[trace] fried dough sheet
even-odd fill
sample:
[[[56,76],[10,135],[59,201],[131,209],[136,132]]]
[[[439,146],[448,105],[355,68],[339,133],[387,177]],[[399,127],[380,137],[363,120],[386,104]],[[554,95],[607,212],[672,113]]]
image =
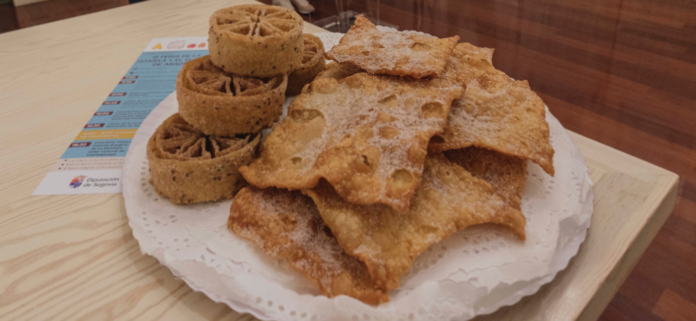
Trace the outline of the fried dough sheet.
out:
[[[332,184],[338,194],[350,202],[361,204],[384,203],[402,212],[408,212],[410,199],[419,183],[430,137],[441,131],[445,124],[451,101],[461,93],[459,88],[441,86],[439,80],[416,80],[359,73],[338,81],[334,79],[319,79],[314,81],[293,101],[288,110],[288,116],[278,124],[264,142],[260,156],[248,166],[241,169],[242,174],[249,183],[259,188],[276,187],[291,189],[306,189],[314,187],[322,177]]]
[[[176,89],[180,116],[198,130],[208,135],[232,136],[240,134],[256,133],[272,126],[282,113],[282,107],[285,100],[285,93],[288,80],[287,75],[280,75],[267,79],[244,77],[228,73],[214,66],[209,56],[205,56],[186,62],[180,71],[176,83]]]
[[[495,69],[491,66],[494,49],[478,47],[472,45],[468,43],[460,43],[454,48],[453,53],[448,59],[444,71],[440,77],[441,81],[450,85],[457,85],[463,87],[467,83],[482,74],[489,69]],[[338,80],[345,78],[357,73],[366,71],[348,62],[344,63],[331,62],[325,68],[315,79],[330,78]]]
[[[325,70],[318,74],[315,79],[331,78],[336,80],[340,80],[347,77],[351,76],[357,73],[364,72],[364,70],[356,66],[349,63],[343,63],[331,62],[326,66]]]
[[[469,43],[460,43],[457,44],[447,62],[445,70],[441,76],[444,82],[456,83],[465,87],[470,81],[478,77],[488,70],[495,69],[492,65],[492,58],[494,50],[489,48],[477,47]]]
[[[270,256],[283,260],[294,270],[300,273],[318,287],[325,296],[330,297],[345,295],[352,297],[369,304],[378,304],[390,301],[387,294],[373,286],[365,264],[345,253],[322,220],[312,200],[297,191],[293,192],[272,188],[263,190],[252,187],[246,187],[239,192],[231,205],[228,228],[241,237],[246,239]]]
[[[503,72],[491,69],[485,72],[467,85],[464,95],[453,103],[444,132],[433,137],[428,149],[432,153],[475,146],[493,150],[508,155],[530,160],[538,164],[550,175],[554,176],[553,158],[554,150],[550,143],[550,133],[548,124],[545,119],[545,105],[539,96],[531,90],[527,81],[516,81],[511,79]]]
[[[248,164],[255,155],[261,139],[261,134],[248,135],[241,138],[235,137],[207,136],[194,128],[176,113],[161,124],[147,143],[147,155],[150,171],[150,182],[159,196],[169,198],[173,204],[189,204],[226,199],[232,199],[235,193],[246,184],[238,170],[240,166]]]
[[[448,160],[441,154],[428,156],[420,185],[413,198],[410,213],[400,213],[387,206],[381,205],[360,205],[347,202],[336,193],[329,184],[322,181],[315,189],[303,191],[314,200],[324,221],[331,229],[337,240],[348,254],[356,257],[366,264],[374,284],[385,291],[398,287],[400,277],[409,270],[415,258],[431,245],[445,239],[455,232],[475,224],[494,223],[510,227],[521,239],[525,238],[524,228],[527,220],[520,211],[509,206],[496,192],[495,187],[483,180],[475,177],[461,167]]]
[[[400,76],[410,76],[415,78],[432,77],[439,77],[444,69],[446,63],[459,39],[458,36],[442,39],[427,35],[404,32],[380,32],[375,25],[360,14],[351,28],[330,51],[326,53],[326,57],[340,63],[349,62],[360,67],[373,74],[386,74]]]
[[[476,147],[469,147],[464,149],[452,150],[446,151],[445,155],[448,159],[461,166],[468,171],[474,176],[484,180],[491,184],[495,188],[497,192],[512,208],[521,209],[521,199],[525,184],[527,171],[526,166],[527,161],[519,158],[502,154],[498,152]]]
[[[326,62],[324,56],[324,49],[323,42],[316,36],[312,34],[303,34],[304,42],[304,50],[302,62],[298,69],[294,70],[288,77],[288,84],[286,92],[286,95],[291,96],[298,95],[304,86],[309,83],[321,72],[326,68]]]

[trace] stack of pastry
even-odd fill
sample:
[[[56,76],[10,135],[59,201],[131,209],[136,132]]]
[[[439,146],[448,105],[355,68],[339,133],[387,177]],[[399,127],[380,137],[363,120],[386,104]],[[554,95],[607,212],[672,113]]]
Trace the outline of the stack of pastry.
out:
[[[148,157],[151,174],[150,182],[158,194],[176,204],[190,204],[232,198],[245,183],[239,172],[240,167],[248,164],[257,153],[262,129],[271,127],[280,117],[286,93],[295,94],[325,68],[323,45],[316,36],[302,34],[302,20],[297,13],[283,8],[259,5],[245,5],[218,10],[210,18],[209,45],[211,54],[185,63],[178,76],[176,86],[179,112],[168,119],[159,127],[148,143]]]
[[[370,21],[361,16],[335,47],[324,55],[334,61],[307,86],[289,107],[288,116],[278,123],[263,144],[259,157],[239,170],[251,185],[241,190],[231,204],[228,228],[269,255],[281,259],[316,285],[325,296],[347,295],[372,305],[389,301],[388,292],[399,286],[399,278],[408,271],[415,258],[430,246],[471,225],[489,223],[509,231],[524,241],[526,220],[521,210],[521,199],[527,173],[527,160],[538,164],[550,175],[554,174],[553,155],[543,101],[531,90],[527,82],[513,80],[492,66],[493,50],[458,42],[459,37],[442,39],[413,33],[379,31]]]
[[[388,292],[398,287],[400,277],[407,272],[419,254],[458,231],[475,224],[490,223],[507,230],[524,240],[526,219],[520,208],[529,160],[553,175],[553,155],[543,101],[532,91],[526,81],[515,81],[492,66],[492,50],[460,42],[458,36],[444,39],[413,33],[379,31],[370,21],[360,16],[339,43],[325,54],[319,37],[302,34],[302,20],[296,13],[282,8],[259,5],[244,5],[219,10],[210,17],[210,55],[185,63],[176,84],[180,111],[160,126],[147,145],[152,183],[158,193],[176,203],[193,203],[233,198],[228,223],[229,229],[271,256],[281,259],[316,285],[325,296],[347,295],[367,303],[378,304],[389,301]],[[263,143],[258,158],[254,159],[262,130],[270,127],[280,118],[284,96],[299,94],[288,109],[287,117],[280,121]],[[334,61],[326,66],[325,57]]]

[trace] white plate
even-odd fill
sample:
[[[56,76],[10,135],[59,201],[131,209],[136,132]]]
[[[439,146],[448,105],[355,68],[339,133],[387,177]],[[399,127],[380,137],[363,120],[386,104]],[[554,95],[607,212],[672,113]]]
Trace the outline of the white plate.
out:
[[[523,196],[522,210],[528,220],[526,230],[527,240],[522,242],[488,227],[471,227],[430,248],[417,258],[411,271],[402,277],[400,287],[390,293],[391,302],[375,307],[345,296],[329,299],[323,296],[304,278],[251,247],[225,228],[231,201],[195,205],[175,206],[165,199],[160,199],[148,183],[149,175],[145,153],[147,141],[161,122],[178,110],[174,92],[156,107],[141,126],[132,141],[123,169],[123,193],[130,225],[143,253],[152,255],[195,290],[203,292],[216,302],[223,302],[238,312],[251,314],[263,320],[412,320],[434,319],[439,320],[467,320],[477,315],[491,313],[503,306],[514,304],[523,297],[534,293],[566,266],[584,240],[591,221],[593,194],[587,168],[580,151],[557,120],[547,111],[547,118],[551,131],[551,142],[555,150],[554,163],[556,174],[554,178],[547,175],[535,164],[529,162],[527,183]],[[318,34],[327,48],[338,42],[340,34]],[[284,106],[285,113],[291,97]]]

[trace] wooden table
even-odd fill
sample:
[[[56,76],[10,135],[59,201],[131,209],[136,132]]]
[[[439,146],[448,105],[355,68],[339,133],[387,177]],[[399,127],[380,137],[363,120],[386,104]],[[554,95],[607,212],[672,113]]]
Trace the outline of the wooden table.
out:
[[[241,315],[191,289],[151,257],[142,255],[128,225],[122,196],[118,194],[59,196],[29,196],[34,189],[153,37],[207,36],[207,18],[216,9],[249,1],[231,0],[221,1],[154,0],[0,35],[0,169],[3,179],[0,183],[0,318],[9,320],[70,319],[202,319],[248,320],[254,317]],[[677,193],[677,175],[579,135],[570,133],[586,158],[594,186],[594,215],[587,239],[568,267],[538,293],[480,320],[549,320],[596,319],[610,300],[674,207]],[[320,28],[306,23],[305,32],[321,32]]]

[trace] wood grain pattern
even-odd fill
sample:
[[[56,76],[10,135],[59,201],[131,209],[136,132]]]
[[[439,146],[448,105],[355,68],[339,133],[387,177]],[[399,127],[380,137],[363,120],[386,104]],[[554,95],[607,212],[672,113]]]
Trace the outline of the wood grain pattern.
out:
[[[46,1],[48,0],[13,0],[14,6],[18,7],[21,6],[37,3]]]
[[[10,3],[8,4],[0,4],[0,33],[2,33],[14,30],[19,29],[19,26],[16,18],[16,14],[15,7]]]
[[[0,43],[14,45],[0,47],[4,59],[0,60],[0,168],[3,175],[0,191],[0,318],[11,320],[64,319],[163,319],[250,320],[251,316],[239,314],[190,289],[153,258],[142,255],[129,229],[121,195],[29,196],[34,188],[153,37],[206,36],[208,15],[220,7],[249,1],[221,1],[154,0],[0,35]],[[587,240],[568,268],[537,294],[480,320],[550,319],[561,320],[597,318],[673,208],[677,195],[677,175],[576,134],[571,134],[586,158],[595,184],[595,215]],[[416,26],[443,26],[447,32],[459,33],[466,40],[498,43],[496,57],[514,78],[527,79],[565,126],[583,130],[584,135],[605,140],[612,146],[628,144],[660,155],[657,162],[677,158],[679,172],[692,182],[696,166],[681,156],[692,149],[668,135],[652,135],[637,124],[627,124],[613,114],[602,114],[603,108],[576,108],[575,94],[585,102],[588,89],[601,89],[601,85],[583,83],[578,77],[592,78],[614,67],[569,68],[600,59],[566,58],[539,49],[541,39],[563,33],[562,27],[544,36],[541,30],[523,46],[515,45],[515,26],[510,21],[515,2],[495,2],[502,12],[468,26],[449,16],[457,10],[497,11],[489,3],[467,2],[466,7],[453,3],[448,10],[432,9],[431,18],[416,19],[397,4],[381,10],[383,20],[390,14]],[[659,237],[646,252],[674,264],[668,272],[690,281],[684,267],[693,262],[680,262],[669,250],[688,250],[695,245],[688,228],[693,225],[693,203],[681,203],[677,222],[665,224],[676,238]],[[673,294],[690,301],[686,286],[665,276],[654,280],[651,290],[673,289]],[[657,90],[657,96],[681,107],[683,89]],[[618,14],[608,2],[601,11],[590,4],[570,4],[576,10],[595,10],[597,15]],[[563,38],[601,39],[583,27],[581,19],[570,24],[579,34]],[[634,83],[651,90],[651,86],[609,75],[615,90],[625,90]],[[571,85],[551,84],[544,86],[556,72],[571,80]],[[641,275],[653,275],[660,267],[656,262],[634,270]],[[553,9],[525,28],[541,28]],[[639,302],[656,305],[663,297],[646,295]],[[679,302],[676,296],[665,296],[663,308]],[[549,61],[548,69],[533,67],[531,61]],[[631,116],[628,103],[613,108]],[[682,58],[687,56],[674,47],[666,53]],[[623,130],[624,136],[610,135],[603,129]],[[684,133],[687,125],[666,126],[662,126]],[[659,117],[639,117],[643,121],[659,122]],[[609,308],[619,315],[630,308]],[[683,40],[683,35],[673,34],[675,44]],[[621,292],[619,298],[627,298],[635,291]],[[654,141],[668,148],[649,147]],[[321,30],[308,24],[308,33]],[[507,41],[494,42],[497,34]],[[448,18],[458,25],[449,28]],[[527,20],[517,19],[519,27]],[[633,307],[641,305],[626,299]],[[660,15],[647,15],[659,20]]]
[[[694,303],[696,298],[692,289],[696,287],[696,270],[683,259],[693,253],[684,244],[694,245],[696,237],[696,131],[693,126],[696,122],[696,33],[694,29],[696,18],[696,6],[693,2],[632,0],[590,1],[562,1],[540,0],[524,1],[502,0],[491,1],[417,0],[382,0],[379,6],[380,18],[385,22],[443,37],[458,35],[465,41],[496,48],[494,64],[514,78],[527,79],[566,128],[678,173],[681,177],[678,204],[657,239],[639,262],[634,277],[629,279],[614,302],[613,314],[600,318],[604,320],[614,320],[619,312],[629,319],[660,319],[652,312],[659,297],[667,288]],[[351,1],[351,9],[359,11],[366,1]],[[669,245],[659,245],[660,240],[671,240]],[[372,8],[375,13],[376,3],[372,0]],[[649,267],[650,273],[639,273]]]
[[[696,304],[688,300],[669,290],[665,290],[662,294],[653,311],[654,314],[666,320],[675,321],[688,321],[696,319]]]
[[[118,7],[128,5],[128,0],[50,0],[46,1],[42,0],[39,2],[20,6],[16,5],[16,15],[19,27],[24,28],[78,16]]]

